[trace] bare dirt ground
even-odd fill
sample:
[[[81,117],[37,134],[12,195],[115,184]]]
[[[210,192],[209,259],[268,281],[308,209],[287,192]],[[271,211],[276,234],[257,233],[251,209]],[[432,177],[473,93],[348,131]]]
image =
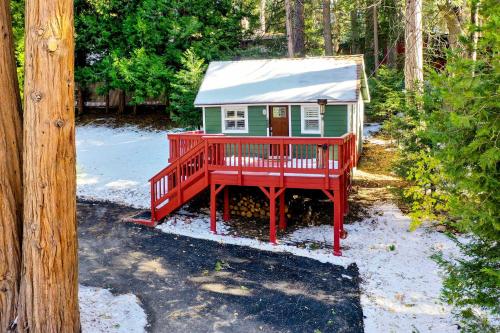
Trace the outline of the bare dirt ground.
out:
[[[140,299],[148,316],[149,332],[304,332],[363,332],[363,316],[360,304],[359,273],[355,264],[345,268],[287,254],[266,252],[244,247],[223,244],[164,233],[158,230],[122,222],[122,218],[139,212],[132,208],[109,203],[78,201],[80,275],[80,284],[108,288],[114,293],[133,293]]]
[[[77,125],[105,125],[112,128],[117,128],[127,126],[136,126],[142,129],[163,130],[167,130],[176,127],[165,110],[146,109],[139,109],[135,115],[129,110],[125,113],[121,115],[116,113],[114,110],[107,114],[104,109],[87,109],[85,113],[76,117],[76,121]]]

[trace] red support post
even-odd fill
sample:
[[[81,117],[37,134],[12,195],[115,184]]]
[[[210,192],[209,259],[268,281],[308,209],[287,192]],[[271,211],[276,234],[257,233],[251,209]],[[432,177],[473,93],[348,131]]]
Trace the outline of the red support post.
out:
[[[224,203],[223,220],[225,221],[229,221],[230,217],[229,200],[229,190],[227,186],[224,189]]]
[[[272,187],[270,189],[270,193],[269,197],[270,201],[270,241],[272,244],[276,244],[276,200],[275,189],[276,188]]]
[[[279,229],[283,231],[284,230],[286,229],[287,224],[285,212],[285,191],[284,192],[283,190],[279,196],[280,201],[279,206],[279,216],[280,214],[279,223]]]
[[[340,247],[340,239],[341,227],[343,218],[341,206],[342,204],[341,200],[341,196],[339,195],[339,191],[337,191],[334,195],[334,202],[333,206],[334,214],[334,229],[333,227],[334,233],[333,231],[334,246],[333,250],[335,256],[341,256],[342,254]]]
[[[217,195],[216,191],[216,187],[215,183],[211,183],[210,186],[210,228],[211,232],[215,234],[217,233],[216,228],[216,195]]]
[[[151,220],[152,224],[155,224],[156,222],[156,209],[155,205],[156,197],[155,184],[155,180],[153,177],[150,181],[151,187]]]

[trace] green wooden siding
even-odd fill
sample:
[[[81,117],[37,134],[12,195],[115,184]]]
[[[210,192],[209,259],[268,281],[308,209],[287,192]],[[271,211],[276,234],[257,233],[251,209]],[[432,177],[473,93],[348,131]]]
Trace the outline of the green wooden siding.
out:
[[[325,122],[325,136],[330,137],[336,137],[341,136],[347,133],[348,125],[348,118],[347,105],[326,105]],[[227,133],[227,135],[240,136],[267,136],[268,122],[266,115],[262,111],[266,109],[266,105],[260,106],[248,106],[248,133]],[[222,120],[221,107],[205,107],[205,129],[207,134],[215,134],[222,133]],[[301,109],[300,105],[292,105],[290,110],[291,124],[291,135],[298,137],[319,137],[321,134],[301,134]]]
[[[266,114],[262,111],[267,109],[264,104],[263,106],[248,106],[248,133],[226,133],[226,135],[231,136],[267,136],[267,132],[268,124]],[[221,107],[205,107],[205,130],[207,134],[217,134],[222,133],[222,114]]]
[[[324,118],[325,126],[325,137],[338,137],[343,135],[347,133],[348,129],[348,118],[347,105],[327,105],[325,114]]]
[[[206,107],[205,110],[205,132],[208,134],[219,134],[222,132],[221,117],[221,108],[219,107]]]
[[[244,135],[255,136],[267,136],[268,123],[267,116],[265,112],[267,107],[264,105],[262,106],[248,106],[248,115],[249,127],[248,125],[249,133]],[[264,114],[263,112],[264,109]]]

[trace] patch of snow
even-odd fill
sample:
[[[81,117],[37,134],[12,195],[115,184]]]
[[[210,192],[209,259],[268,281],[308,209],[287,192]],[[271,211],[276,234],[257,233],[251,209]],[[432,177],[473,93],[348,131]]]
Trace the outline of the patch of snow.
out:
[[[312,258],[323,263],[330,263],[346,267],[354,261],[351,258],[334,256],[331,249],[312,250],[303,248],[299,248],[294,245],[279,242],[275,245],[268,242],[263,242],[256,239],[237,237],[231,235],[227,235],[228,228],[221,220],[219,215],[217,219],[217,234],[210,233],[210,216],[201,213],[196,217],[185,216],[181,214],[174,214],[169,217],[161,224],[155,228],[167,233],[214,241],[221,243],[251,247],[256,249],[275,252],[284,252],[299,256]]]
[[[133,126],[116,129],[103,126],[88,125],[77,127],[76,132],[77,164],[77,195],[84,198],[106,200],[126,204],[138,208],[148,208],[150,204],[150,193],[149,178],[167,166],[169,148],[166,136],[169,133],[182,131],[182,129],[176,129],[169,131],[159,131],[143,130]]]
[[[332,255],[333,227],[328,225],[317,226],[300,229],[280,241],[278,245],[273,245],[253,239],[225,235],[229,230],[218,215],[217,222],[218,234],[214,235],[209,230],[209,216],[204,213],[192,218],[181,213],[173,215],[157,228],[164,232],[248,247],[275,252],[284,252],[346,267],[352,263],[357,263],[362,280],[362,293],[361,300],[365,321],[365,332],[458,332],[457,327],[449,306],[439,300],[442,283],[439,267],[429,256],[438,251],[443,251],[445,255],[452,257],[458,256],[458,250],[453,242],[444,234],[422,228],[413,232],[409,231],[410,219],[406,216],[393,204],[382,203],[372,209],[369,219],[344,226],[349,236],[342,241],[343,257],[336,257]],[[326,244],[325,249],[299,248],[295,244],[319,243]],[[348,275],[343,278],[353,278]]]
[[[101,288],[89,287],[80,285],[79,290],[79,297],[82,333],[106,333],[110,332],[123,333],[140,333],[145,332],[145,328],[147,324],[147,317],[145,311],[143,310],[137,297],[133,294],[113,295],[109,290]]]
[[[379,132],[381,128],[381,124],[379,123],[365,123],[364,126],[363,131],[363,135],[364,139],[370,139],[374,136],[373,135]]]
[[[424,229],[408,232],[410,219],[402,214],[397,207],[391,204],[380,204],[375,206],[369,218],[357,223],[345,225],[350,237],[342,241],[343,257],[334,257],[331,248],[333,230],[331,226],[308,227],[298,230],[275,245],[251,239],[227,235],[229,228],[218,218],[217,224],[219,234],[211,234],[209,226],[209,216],[205,213],[192,218],[181,212],[169,217],[167,221],[157,227],[164,232],[277,252],[286,252],[346,267],[354,261],[358,266],[363,280],[361,301],[363,306],[366,332],[405,332],[409,331],[432,332],[457,332],[450,308],[438,300],[442,283],[439,268],[430,256],[434,251],[442,250],[453,254],[457,251],[453,242],[443,234]],[[168,151],[167,132],[155,132],[142,130],[132,127],[113,129],[102,126],[82,126],[77,128],[77,147],[78,195],[103,200],[114,201],[141,208],[149,208],[150,194],[148,179],[167,165]],[[328,245],[325,249],[297,248],[297,242],[321,242]],[[381,125],[366,125],[365,130],[375,132]]]
[[[344,255],[357,263],[362,280],[362,293],[361,300],[365,321],[365,332],[458,332],[457,327],[449,306],[439,300],[442,283],[439,267],[429,256],[439,250],[455,258],[458,254],[458,250],[453,242],[446,235],[423,228],[409,232],[410,219],[406,216],[393,204],[384,203],[374,207],[371,212],[370,217],[360,222],[344,225],[349,237],[342,241]],[[331,237],[324,237],[333,233],[332,226],[321,226],[298,230],[288,237],[296,242],[313,241],[326,242],[330,246],[332,242]]]

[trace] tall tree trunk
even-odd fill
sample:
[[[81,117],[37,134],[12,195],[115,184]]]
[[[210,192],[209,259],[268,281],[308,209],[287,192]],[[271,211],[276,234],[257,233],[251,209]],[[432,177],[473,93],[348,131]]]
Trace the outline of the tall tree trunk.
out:
[[[389,6],[385,10],[387,17],[388,15],[389,31],[387,41],[387,63],[390,68],[397,68],[398,64],[397,62],[398,58],[397,47],[398,49],[399,36],[401,31],[400,28],[400,22],[403,22],[401,8],[399,1],[395,0],[391,0],[385,4]]]
[[[477,47],[479,36],[478,30],[477,30],[479,26],[479,0],[473,0],[471,6],[471,18],[472,32],[471,36],[472,42],[471,54],[470,57],[473,62],[476,62],[477,58]],[[474,71],[473,74],[474,76]]]
[[[452,50],[459,50],[463,47],[460,41],[460,37],[464,34],[464,15],[463,8],[454,4],[451,0],[447,0],[444,4],[438,6],[439,9],[444,16],[448,32],[448,39],[449,45]]]
[[[18,299],[21,270],[22,209],[23,202],[22,191],[22,123],[21,107],[14,50],[9,1],[2,0],[0,4],[0,332],[5,332],[17,316],[16,305]]]
[[[26,0],[26,39],[24,145],[24,217],[23,240],[23,269],[19,307],[19,330],[25,332],[80,332],[78,297],[78,268],[77,245],[75,143],[74,98],[74,53],[73,0]]]
[[[374,53],[373,51],[374,61],[374,73],[376,74],[377,71],[379,66],[379,53],[378,32],[378,15],[377,4],[375,3],[372,8],[373,12],[373,41],[374,41],[373,45]]]
[[[291,59],[292,58],[294,57],[294,37],[293,24],[292,5],[291,0],[285,0],[286,28],[287,39],[288,55]]]
[[[339,11],[335,0],[332,1],[333,6],[331,10],[332,42],[332,47],[333,53],[334,55],[338,53],[340,46],[340,19],[343,11]]]
[[[358,12],[356,8],[351,11],[350,15],[351,27],[351,54],[359,54],[360,52],[359,37],[359,29]]]
[[[365,29],[364,34],[364,51],[367,69],[368,68],[371,73],[374,67],[374,64],[372,63],[373,57],[371,56],[373,51],[373,12],[371,9],[374,0],[364,0],[364,4],[366,8],[364,12],[364,21],[365,19],[364,25]]]
[[[325,50],[325,55],[329,56],[333,55],[332,35],[331,28],[331,17],[330,0],[322,0],[323,27],[323,34]]]
[[[263,35],[266,31],[266,0],[260,0],[259,20],[260,22],[260,29]]]
[[[304,34],[305,27],[304,18],[304,9],[303,0],[295,0],[295,14],[294,45],[294,54],[297,56],[302,57],[305,55]]]
[[[405,65],[404,69],[405,79],[405,89],[411,92],[420,93],[422,89],[423,75],[423,50],[422,27],[422,0],[406,0],[405,41]]]

